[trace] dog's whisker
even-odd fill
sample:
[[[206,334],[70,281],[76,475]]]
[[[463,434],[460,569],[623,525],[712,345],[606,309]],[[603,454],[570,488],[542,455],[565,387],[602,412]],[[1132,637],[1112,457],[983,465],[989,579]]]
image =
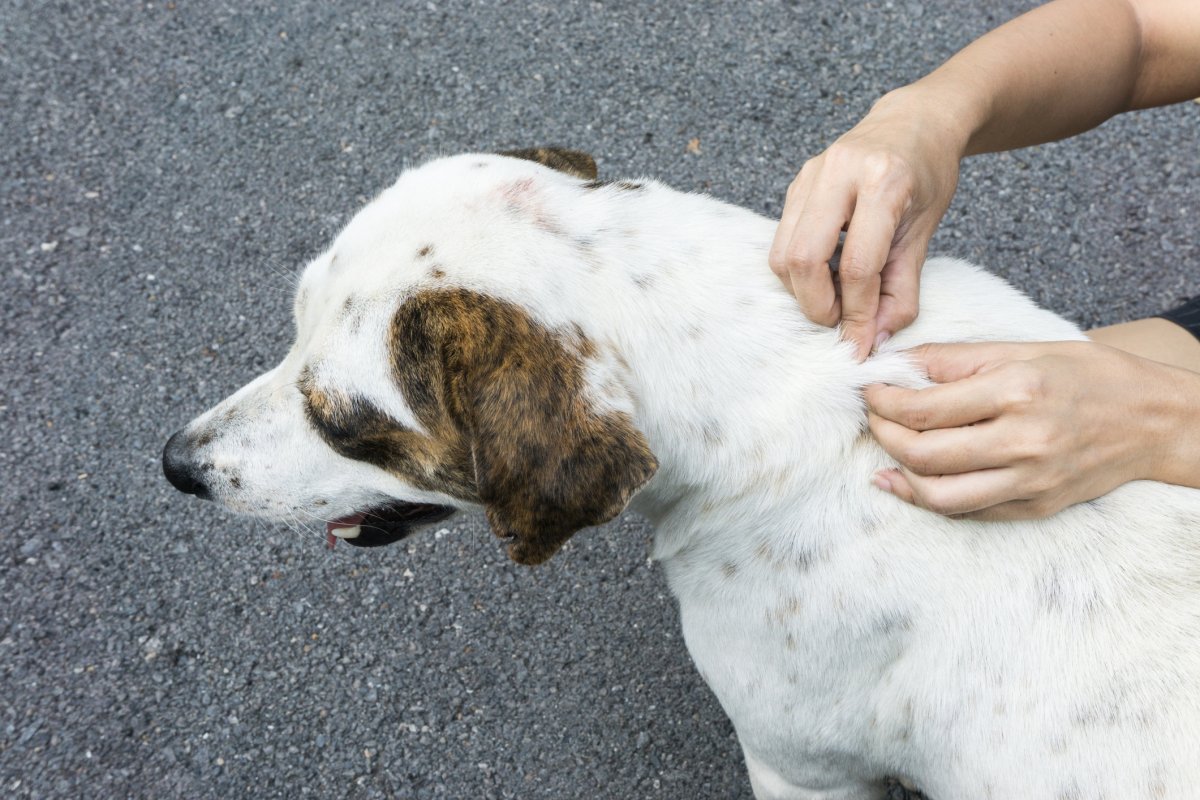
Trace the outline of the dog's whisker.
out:
[[[297,508],[287,512],[294,525],[288,525],[293,531],[304,537],[314,533],[319,533],[307,525],[305,521],[299,518],[296,513],[298,511],[306,514],[314,520],[326,524],[333,520],[326,520],[302,508]],[[331,548],[332,551],[330,555],[338,558],[345,559],[350,557],[345,548],[337,549]],[[322,543],[325,538],[322,536]]]
[[[288,282],[290,289],[294,291],[299,285],[302,273],[294,268],[290,268],[269,256],[265,256],[262,263],[276,275],[282,278]]]
[[[303,531],[296,527],[297,522],[291,514],[289,514],[280,518],[280,520],[283,524],[290,532],[303,535]]]
[[[338,520],[330,519],[326,519],[303,508],[298,508],[297,510],[317,521],[323,524],[335,523]]]

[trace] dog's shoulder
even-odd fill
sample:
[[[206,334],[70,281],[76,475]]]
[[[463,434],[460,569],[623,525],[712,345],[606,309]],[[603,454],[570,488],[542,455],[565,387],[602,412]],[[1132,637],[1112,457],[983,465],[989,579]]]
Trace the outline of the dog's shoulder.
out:
[[[926,343],[943,342],[1023,341],[1061,341],[1082,340],[1086,338],[1077,326],[1057,314],[1040,307],[1025,294],[989,271],[960,259],[939,256],[928,259],[923,267],[920,294],[920,313],[912,325],[896,334],[889,344],[892,349],[907,348]]]

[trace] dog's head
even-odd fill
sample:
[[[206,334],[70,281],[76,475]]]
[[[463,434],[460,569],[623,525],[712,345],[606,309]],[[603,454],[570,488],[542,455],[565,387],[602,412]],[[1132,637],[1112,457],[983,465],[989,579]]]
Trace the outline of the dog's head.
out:
[[[437,161],[410,172],[358,214],[325,252],[306,268],[295,298],[296,341],[282,362],[174,434],[163,451],[164,472],[176,487],[243,512],[271,518],[320,519],[356,545],[386,544],[462,508],[482,507],[496,535],[510,540],[509,555],[522,564],[547,560],[573,532],[614,518],[658,467],[645,438],[632,422],[632,404],[622,360],[587,330],[558,290],[581,256],[569,220],[554,212],[556,192],[586,193],[595,177],[595,162],[580,152],[539,149],[494,156],[463,156]]]

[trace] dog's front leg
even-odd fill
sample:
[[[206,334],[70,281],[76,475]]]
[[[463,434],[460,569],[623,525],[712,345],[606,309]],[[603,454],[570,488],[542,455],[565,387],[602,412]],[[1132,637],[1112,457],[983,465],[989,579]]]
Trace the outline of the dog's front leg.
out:
[[[807,788],[791,783],[777,772],[753,756],[750,752],[743,750],[753,792],[757,800],[886,800],[886,789],[880,784],[869,784],[851,781],[835,788],[815,789]]]

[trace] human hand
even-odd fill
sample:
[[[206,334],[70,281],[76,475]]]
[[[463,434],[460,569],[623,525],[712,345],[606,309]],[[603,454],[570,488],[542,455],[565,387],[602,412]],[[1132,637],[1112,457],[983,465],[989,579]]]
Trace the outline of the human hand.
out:
[[[881,340],[912,323],[918,312],[919,273],[931,238],[954,194],[966,132],[958,130],[939,108],[908,87],[883,97],[863,120],[822,153],[806,163],[790,186],[768,260],[773,271],[796,297],[809,319],[831,327],[841,320],[843,337],[855,344],[858,357],[864,359]],[[843,230],[846,236],[836,277],[829,268]]]
[[[908,502],[942,514],[990,520],[1046,517],[1069,505],[1098,497],[1132,479],[1151,478],[1170,480],[1171,445],[1184,423],[1173,415],[1176,398],[1186,393],[1175,379],[1184,372],[1103,345],[1087,342],[925,345],[911,352],[938,385],[919,390],[877,385],[867,389],[870,428],[879,442],[902,466],[876,473],[875,484]]]

